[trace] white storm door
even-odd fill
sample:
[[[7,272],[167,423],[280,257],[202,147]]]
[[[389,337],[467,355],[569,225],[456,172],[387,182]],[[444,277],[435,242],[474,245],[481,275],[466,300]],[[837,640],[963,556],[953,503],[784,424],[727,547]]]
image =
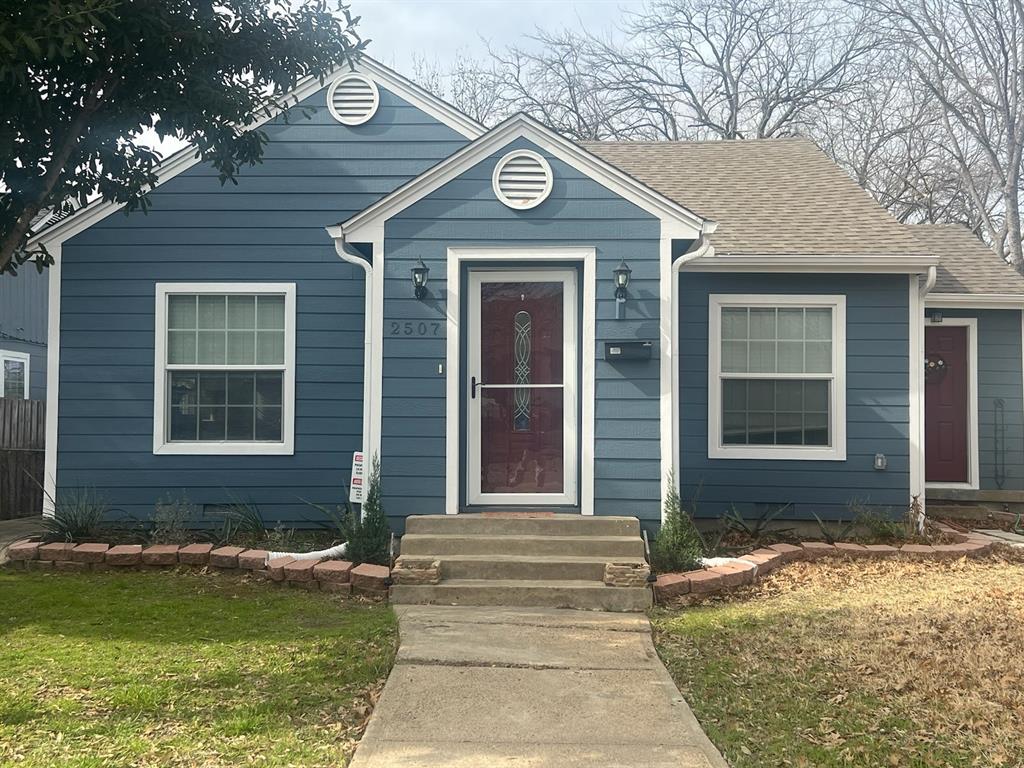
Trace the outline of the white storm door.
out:
[[[577,501],[577,380],[577,328],[576,271],[563,269],[526,269],[494,271],[474,270],[469,273],[468,329],[466,377],[468,403],[467,460],[468,502],[475,505],[575,505]]]

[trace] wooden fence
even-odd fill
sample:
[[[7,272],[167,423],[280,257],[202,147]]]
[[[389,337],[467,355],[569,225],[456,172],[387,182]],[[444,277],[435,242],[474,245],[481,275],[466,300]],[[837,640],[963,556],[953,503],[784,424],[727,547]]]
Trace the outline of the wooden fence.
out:
[[[0,520],[42,514],[42,486],[44,478],[45,436],[45,401],[8,398],[0,398]]]

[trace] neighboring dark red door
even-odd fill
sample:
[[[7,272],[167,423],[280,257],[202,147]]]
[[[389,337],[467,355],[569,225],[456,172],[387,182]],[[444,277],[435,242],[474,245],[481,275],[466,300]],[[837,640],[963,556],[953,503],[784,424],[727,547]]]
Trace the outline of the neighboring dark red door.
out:
[[[937,326],[926,326],[925,339],[926,372],[925,377],[925,450],[926,480],[930,482],[965,483],[969,481],[968,464],[968,389],[969,385],[968,342],[968,328],[964,326]]]

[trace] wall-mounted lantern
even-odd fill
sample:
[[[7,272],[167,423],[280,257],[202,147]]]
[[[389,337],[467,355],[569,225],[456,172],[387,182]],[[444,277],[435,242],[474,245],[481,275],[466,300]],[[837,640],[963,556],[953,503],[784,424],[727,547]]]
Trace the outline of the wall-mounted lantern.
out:
[[[415,298],[421,300],[425,298],[426,294],[426,287],[428,280],[430,270],[424,263],[420,257],[416,264],[411,270]]]
[[[615,268],[614,272],[616,307],[616,318],[621,320],[623,306],[625,303],[627,295],[627,289],[630,281],[631,269],[625,261],[621,260],[619,266]]]

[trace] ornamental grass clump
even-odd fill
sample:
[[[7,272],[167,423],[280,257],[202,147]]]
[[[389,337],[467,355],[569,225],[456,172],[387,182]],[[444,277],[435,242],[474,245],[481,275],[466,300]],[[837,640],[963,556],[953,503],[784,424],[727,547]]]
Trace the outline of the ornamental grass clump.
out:
[[[655,571],[663,573],[690,571],[701,567],[700,560],[703,554],[702,540],[689,513],[683,509],[673,475],[669,474],[668,492],[664,502],[664,520],[651,548],[651,563]]]
[[[106,525],[111,509],[105,498],[92,489],[87,487],[70,489],[60,493],[52,500],[53,513],[42,517],[43,539],[49,542],[77,542],[101,540],[108,533]]]

